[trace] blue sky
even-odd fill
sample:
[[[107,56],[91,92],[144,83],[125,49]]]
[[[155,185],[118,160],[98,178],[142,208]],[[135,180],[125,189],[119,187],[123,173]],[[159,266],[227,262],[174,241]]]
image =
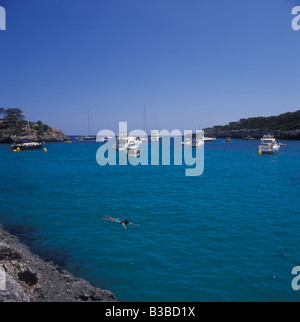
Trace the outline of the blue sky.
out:
[[[185,129],[197,129],[237,120],[244,117],[273,115],[300,109],[300,31],[296,32],[291,28],[292,8],[300,4],[300,0],[225,0],[59,0],[0,0],[0,5],[6,8],[7,16],[7,30],[0,33],[0,105],[7,108],[28,106],[31,121],[39,120],[63,130],[67,134],[87,134],[87,114],[90,109],[92,133],[108,127],[116,131],[119,121],[128,121],[129,129],[141,128],[143,123],[143,109],[146,105],[148,128]]]

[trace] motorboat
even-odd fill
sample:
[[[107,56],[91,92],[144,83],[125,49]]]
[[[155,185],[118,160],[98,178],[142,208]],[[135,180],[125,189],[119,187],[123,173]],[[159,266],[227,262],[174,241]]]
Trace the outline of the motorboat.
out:
[[[132,136],[119,136],[116,143],[114,144],[113,149],[116,150],[122,151],[129,150],[135,150],[139,149],[139,148],[142,143],[142,141],[136,137]]]
[[[205,142],[209,142],[216,141],[216,138],[214,137],[204,137],[203,140]]]
[[[261,138],[261,143],[259,147],[259,154],[273,154],[277,153],[280,148],[280,143],[279,145],[273,135],[264,135],[262,139]]]

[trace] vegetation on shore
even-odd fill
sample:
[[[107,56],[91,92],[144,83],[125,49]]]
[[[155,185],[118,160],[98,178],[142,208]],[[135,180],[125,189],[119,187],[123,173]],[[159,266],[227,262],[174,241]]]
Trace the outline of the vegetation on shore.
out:
[[[22,112],[19,108],[9,108],[11,109],[0,108],[0,120],[3,120],[0,124],[0,129],[5,131],[9,134],[19,136],[24,129],[27,129],[27,121],[25,121]],[[42,135],[47,132],[51,130],[51,127],[47,125],[40,121],[36,122],[37,123],[30,122],[31,127],[36,129],[38,135]],[[1,116],[5,116],[2,119]]]
[[[297,111],[285,113],[278,116],[262,117],[254,117],[246,119],[241,119],[237,122],[232,122],[227,125],[222,126],[220,125],[215,126],[212,128],[204,129],[216,132],[225,131],[253,130],[268,131],[291,131],[300,130],[300,110]]]
[[[17,108],[10,108],[6,109],[4,108],[0,108],[0,141],[7,143],[15,139],[25,138],[29,138],[28,128],[28,124],[24,117],[21,109]],[[37,122],[29,122],[31,131],[31,138],[35,140],[42,141],[61,141],[66,140],[69,138],[60,131],[43,123],[41,120]]]

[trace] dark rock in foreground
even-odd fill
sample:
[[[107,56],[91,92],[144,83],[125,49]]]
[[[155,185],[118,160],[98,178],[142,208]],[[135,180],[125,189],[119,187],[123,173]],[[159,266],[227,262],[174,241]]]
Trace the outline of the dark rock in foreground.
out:
[[[0,267],[4,268],[6,277],[6,291],[0,291],[0,302],[79,302],[86,301],[113,302],[117,301],[114,295],[109,291],[99,289],[94,287],[89,283],[82,279],[76,278],[66,271],[50,263],[45,262],[37,256],[32,254],[27,246],[20,243],[18,239],[7,232],[0,226]]]

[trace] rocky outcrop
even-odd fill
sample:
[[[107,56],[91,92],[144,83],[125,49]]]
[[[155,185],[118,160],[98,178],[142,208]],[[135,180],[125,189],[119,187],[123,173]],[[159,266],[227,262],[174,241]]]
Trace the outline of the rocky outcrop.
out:
[[[265,134],[269,134],[274,135],[274,137],[278,139],[291,140],[300,140],[300,130],[287,131],[271,130],[266,131],[262,130],[242,130],[220,131],[216,131],[213,129],[205,129],[205,135],[208,136],[213,136],[219,138],[223,138],[230,137],[234,138],[241,139],[249,135],[257,139],[261,139]]]
[[[29,137],[28,132],[28,128],[26,127],[22,128],[18,133],[18,135],[10,133],[10,129],[5,129],[1,128],[2,121],[0,119],[0,143],[11,143],[16,140],[29,140],[41,142],[62,142],[70,139],[62,131],[50,126],[44,125],[39,126],[37,123],[31,123],[31,137]]]
[[[27,246],[20,243],[17,237],[12,236],[0,226],[0,269],[5,270],[6,290],[0,290],[0,302],[80,302],[84,301],[89,302],[117,302],[116,298],[111,292],[93,287],[91,284],[84,280],[73,276],[68,272],[51,263],[46,262],[31,253]]]

